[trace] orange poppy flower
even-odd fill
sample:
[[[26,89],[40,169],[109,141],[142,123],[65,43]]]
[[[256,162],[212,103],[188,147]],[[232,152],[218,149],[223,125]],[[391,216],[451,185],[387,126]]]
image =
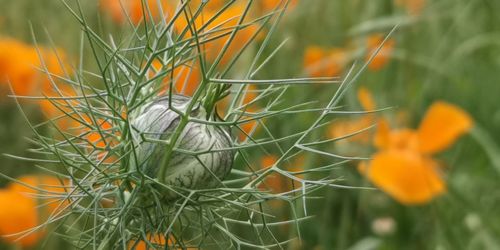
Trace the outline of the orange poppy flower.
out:
[[[43,95],[49,99],[44,100],[40,100],[38,103],[42,112],[47,119],[51,119],[57,126],[61,130],[69,133],[70,131],[80,126],[79,122],[71,117],[72,116],[76,117],[76,115],[72,114],[73,110],[72,110],[71,106],[76,106],[76,102],[68,98],[76,95],[74,90],[70,86],[62,85],[58,86],[58,90],[53,89],[44,91]]]
[[[287,0],[264,0],[262,1],[258,1],[258,6],[261,11],[265,13],[275,10],[281,3],[284,7],[284,2],[285,4]],[[290,0],[288,6],[288,10],[291,10],[295,8],[299,1],[297,0]]]
[[[258,121],[254,120],[240,124],[240,128],[245,132],[241,132],[241,130],[238,134],[239,141],[244,141],[249,137],[246,135],[250,135],[254,133],[255,133],[256,130],[258,126]],[[250,117],[245,117],[248,118]]]
[[[29,185],[28,186],[22,185],[18,183],[13,183],[9,186],[10,190],[15,192],[34,195],[38,194],[45,195],[51,195],[53,196],[58,195],[61,197],[53,198],[41,199],[48,207],[48,212],[53,212],[57,210],[63,209],[69,204],[64,200],[64,196],[67,192],[67,185],[69,184],[68,180],[61,180],[55,177],[51,176],[23,176],[17,179],[22,183]],[[36,187],[43,190],[48,194],[41,193],[39,191],[27,186]]]
[[[65,184],[60,182],[57,178],[46,176],[26,176],[19,179],[19,181],[28,185],[34,187],[44,190],[44,192],[39,191],[17,183],[12,183],[6,188],[0,191],[0,234],[2,239],[8,243],[15,244],[25,247],[30,247],[35,245],[44,235],[44,230],[35,230],[31,233],[30,230],[38,226],[48,214],[65,209],[68,203],[64,200],[64,194],[66,193]],[[37,195],[41,196],[38,199]]]
[[[161,15],[161,11],[163,11],[163,14],[171,16],[173,12],[172,5],[167,3],[166,1],[161,1],[161,6],[159,6],[157,0],[146,0],[147,8],[143,8],[143,4],[142,0],[100,0],[100,8],[103,12],[108,13],[113,21],[120,24],[124,23],[128,16],[132,22],[137,25],[144,20],[144,12],[147,15],[151,14],[151,17],[145,16],[147,21],[150,17],[157,21]]]
[[[242,101],[242,105],[247,105],[245,109],[248,112],[258,112],[259,108],[255,105],[249,104],[257,98],[257,93],[254,91],[258,90],[256,85],[248,85],[247,90],[243,94]],[[247,139],[247,135],[255,134],[257,130],[259,123],[257,120],[253,120],[240,124],[240,128],[241,128],[243,132],[239,131],[239,132],[238,136],[240,141],[244,141]],[[244,119],[249,119],[252,117],[245,116],[241,118]]]
[[[233,4],[221,13],[218,13],[219,9],[227,3],[223,0],[212,0],[207,2],[200,15],[194,21],[182,14],[175,21],[174,25],[177,32],[181,33],[185,32],[184,38],[190,38],[194,36],[191,33],[189,25],[194,25],[198,31],[198,36],[202,42],[202,52],[209,61],[213,61],[220,54],[231,34],[235,30],[240,18],[243,14],[247,4],[239,2]],[[142,0],[101,0],[100,8],[105,12],[110,13],[112,19],[118,23],[123,23],[128,15],[135,25],[142,21],[144,15]],[[240,27],[236,32],[236,35],[226,51],[220,62],[221,65],[226,65],[237,53],[241,51],[254,35],[258,27],[254,24],[249,24],[249,18],[246,18],[245,26]],[[179,3],[175,1],[162,1],[162,5],[158,6],[158,0],[148,0],[147,3],[153,19],[158,19],[161,15],[160,10],[163,10],[164,14],[171,17],[175,12],[175,7]],[[200,0],[191,1],[188,7],[192,9],[197,9],[201,2]],[[201,28],[207,24],[209,24],[202,31]]]
[[[227,41],[230,37],[232,32],[237,28],[239,21],[245,10],[246,5],[242,3],[236,3],[225,9],[221,14],[208,8],[203,10],[201,14],[196,17],[194,21],[186,19],[183,15],[174,24],[178,33],[185,33],[185,38],[190,38],[194,36],[191,33],[189,25],[191,25],[191,29],[195,27],[198,33],[197,35],[201,42],[202,52],[209,61],[215,60],[222,51]],[[225,65],[233,59],[236,54],[242,50],[255,34],[258,28],[255,24],[249,24],[249,18],[247,15],[243,24],[248,26],[242,26],[237,30],[235,35],[220,62],[221,65]]]
[[[173,78],[175,90],[175,93],[191,96],[195,93],[201,81],[202,76],[200,70],[197,66],[193,65],[180,65],[175,67],[173,74]],[[153,71],[150,75],[151,78],[155,76],[156,72],[160,72],[163,68],[169,66],[163,66],[159,60],[154,60],[152,66]],[[171,77],[170,74],[163,77],[165,80],[164,83],[168,89],[169,86],[169,81]]]
[[[433,198],[445,191],[445,184],[438,170],[438,164],[431,158],[431,154],[437,153],[449,147],[462,135],[470,130],[473,125],[473,121],[467,113],[454,105],[442,102],[436,102],[430,107],[417,130],[409,129],[401,129],[391,130],[386,120],[381,121],[374,139],[374,144],[380,151],[374,155],[372,160],[368,163],[361,163],[360,168],[361,172],[365,175],[377,186],[401,203],[410,205],[427,203]]]
[[[149,239],[147,239],[149,243],[156,247],[163,248],[163,247],[165,244],[165,237],[164,237],[161,235],[148,235],[147,238]],[[150,245],[145,242],[145,241],[142,240],[138,242],[129,242],[128,247],[128,249],[141,250],[151,249]],[[169,240],[169,245],[170,243],[170,238]]]
[[[192,96],[197,89],[201,81],[201,74],[200,70],[196,67],[191,67],[182,65],[174,68],[174,74],[175,88],[177,92],[185,95]]]
[[[297,174],[304,171],[305,170],[306,158],[304,155],[298,155],[291,163],[291,165],[287,168],[289,172],[296,173],[295,176],[299,178],[304,178],[304,174]],[[295,180],[293,180],[293,184],[295,184],[289,188],[291,189],[295,189],[301,187],[302,183]]]
[[[400,7],[404,8],[410,15],[420,15],[427,3],[427,0],[395,0],[395,4]]]
[[[311,46],[306,48],[303,65],[307,73],[312,77],[328,77],[339,76],[342,72],[347,62],[347,54],[346,50],[340,48],[328,49],[324,49],[320,47],[316,46]]]
[[[284,184],[285,186],[285,181],[284,177],[280,174],[273,172],[265,178],[265,180],[260,184],[259,188],[264,190],[268,190],[272,193],[281,193],[285,191]],[[277,156],[273,155],[267,155],[261,158],[261,160],[260,165],[262,169],[271,167],[272,166],[277,162],[278,158]]]
[[[0,83],[6,84],[10,83],[15,94],[23,96],[27,96],[36,94],[39,95],[41,90],[46,89],[51,84],[46,74],[36,68],[44,68],[41,64],[42,60],[47,69],[51,74],[59,76],[63,75],[63,69],[64,65],[59,64],[59,60],[66,62],[66,55],[61,51],[57,49],[57,55],[54,51],[44,48],[37,49],[22,42],[7,38],[0,38]]]
[[[49,98],[61,98],[58,100],[53,99],[52,102],[48,100],[41,100],[39,103],[41,109],[46,118],[51,119],[57,118],[55,121],[59,128],[66,131],[79,125],[75,120],[68,117],[65,113],[71,113],[70,105],[76,105],[74,101],[68,99],[64,100],[63,98],[68,98],[76,95],[74,89],[68,85],[60,83],[59,77],[64,77],[67,66],[67,56],[60,49],[55,53],[43,48],[42,53],[44,63],[51,75],[51,80],[47,75],[41,84],[40,89],[37,93],[32,93],[33,95],[42,96],[46,96]],[[62,112],[59,108],[63,110]]]
[[[358,90],[357,95],[357,97],[362,107],[365,111],[371,111],[376,109],[376,105],[372,94],[368,89],[364,87],[360,87]]]
[[[84,117],[85,122],[92,125],[93,129],[91,131],[89,127],[84,127],[83,132],[85,132],[85,138],[87,143],[90,148],[89,151],[95,156],[97,160],[102,161],[105,163],[111,163],[115,162],[117,158],[113,151],[108,148],[113,147],[119,143],[115,137],[119,137],[119,133],[114,129],[113,124],[109,121],[104,119],[98,118],[95,126],[94,123],[89,117]],[[99,130],[96,130],[98,126]]]
[[[205,2],[204,9],[214,10],[218,10],[224,6],[229,1],[225,0],[211,0],[207,1],[201,0],[191,0],[189,3],[191,8],[197,9],[197,7],[201,6],[202,3]]]
[[[130,16],[133,23],[137,24],[144,20],[144,13],[146,13],[146,19],[152,18],[153,20],[158,21],[162,16],[167,17],[171,17],[174,13],[174,5],[166,1],[150,0],[147,1],[147,6],[145,6],[143,11],[143,5],[142,0],[130,0]]]
[[[391,149],[375,154],[369,165],[367,174],[370,180],[377,186],[403,204],[418,204],[425,203],[441,193],[445,192],[445,184],[438,170],[438,164],[428,157],[422,155],[417,152],[409,150],[403,150]]]
[[[37,231],[33,233],[29,234],[22,238],[19,238],[23,235],[12,235],[14,234],[21,233],[37,226],[38,224],[38,212],[36,208],[36,202],[32,199],[25,196],[19,193],[1,190],[0,193],[0,233],[3,240],[12,244],[18,244],[24,247],[34,246],[43,235],[42,231]]]
[[[0,38],[0,83],[5,84],[3,88],[8,89],[7,84],[10,82],[14,92],[18,95],[22,95],[26,96],[32,94],[38,87],[36,81],[38,73],[34,67],[37,65],[38,57],[35,51],[25,44],[10,38]]]
[[[380,70],[388,64],[395,46],[395,41],[393,38],[389,38],[374,57],[368,66],[370,70],[376,71]],[[368,61],[382,43],[385,38],[382,34],[375,34],[367,37],[367,44],[368,52],[366,56],[366,60]]]
[[[328,130],[330,138],[341,138],[347,135],[356,133],[360,131],[369,127],[375,123],[375,118],[373,114],[367,114],[357,119],[350,119],[342,120],[335,122],[330,125]],[[358,90],[358,99],[362,107],[366,111],[370,111],[375,110],[376,106],[371,93],[365,87],[360,87]],[[339,142],[356,142],[365,144],[369,143],[372,137],[372,133],[367,131],[345,138]]]
[[[460,136],[470,130],[473,124],[473,121],[467,113],[454,105],[443,102],[436,102],[431,107],[425,116],[420,125],[418,132],[419,148],[420,152],[431,154],[439,152],[450,146]]]
[[[97,121],[97,125],[101,131],[101,133],[100,132],[96,130],[91,132],[86,136],[88,141],[93,145],[100,148],[105,148],[106,146],[116,144],[112,141],[114,140],[108,136],[111,132],[112,131],[110,131],[113,127],[111,123],[102,119],[98,119]],[[102,132],[103,135],[101,135]]]
[[[35,94],[40,94],[41,89],[47,89],[50,85],[49,79],[41,72],[36,68],[43,68],[41,61],[43,61],[49,72],[55,75],[63,75],[63,66],[60,65],[59,60],[64,62],[67,58],[61,50],[57,50],[57,55],[51,50],[44,48],[37,49],[22,42],[8,38],[0,38],[0,83],[6,84],[10,82],[13,88],[15,94],[20,95],[27,96]]]
[[[150,244],[148,244],[144,241],[142,240],[136,243],[137,242],[130,242],[128,245],[128,249],[138,250],[142,250],[151,249],[151,245],[155,247],[154,249],[161,249],[165,248],[165,237],[162,235],[157,234],[153,235],[148,234],[147,239]],[[175,245],[176,240],[172,237],[170,237],[167,242],[168,249],[180,249],[182,248],[178,248],[170,247],[174,245]],[[183,249],[190,250],[198,249],[199,248],[188,247],[187,248],[183,248]]]
[[[289,191],[300,187],[301,183],[296,181],[277,173],[272,173],[266,177],[259,187],[259,188],[268,190],[272,193],[281,193]],[[300,172],[304,170],[304,162],[305,158],[303,156],[299,156],[289,164],[286,164],[288,170],[292,172]],[[269,168],[274,165],[278,161],[278,157],[274,155],[267,155],[262,157],[260,163],[261,169]]]
[[[0,83],[5,84],[10,83],[15,94],[21,96],[40,96],[45,95],[49,97],[61,97],[74,95],[74,91],[68,86],[61,84],[59,77],[64,77],[67,66],[67,58],[65,53],[59,49],[54,50],[41,47],[37,48],[28,45],[22,42],[7,38],[0,38]],[[58,117],[64,114],[48,100],[42,100],[38,102],[45,116],[50,119]],[[56,122],[60,128],[66,129],[75,125],[71,118],[58,118]],[[68,105],[62,100],[54,100],[61,107]],[[38,68],[47,70],[51,74],[50,78],[45,72],[41,72]],[[54,85],[60,90],[56,91]]]
[[[246,90],[243,91],[240,98],[241,102],[236,103],[236,108],[240,107],[244,110],[249,113],[257,113],[260,109],[256,103],[252,103],[256,99],[258,95],[257,91],[258,89],[257,85],[248,84],[250,85],[246,85]],[[258,127],[259,122],[256,120],[252,120],[239,124],[240,131],[238,128],[238,137],[240,141],[244,141],[248,138],[247,134],[249,135],[255,133]],[[226,97],[220,101],[217,105],[217,110],[219,114],[223,117],[227,114],[230,102],[233,99]],[[252,118],[249,116],[242,116],[239,120],[248,120]]]
[[[128,9],[127,2],[128,1],[112,0],[101,0],[99,6],[102,11],[107,13],[108,14],[109,14],[112,20],[117,23],[122,23],[125,21],[125,17],[123,9]],[[122,6],[123,3],[123,8]]]

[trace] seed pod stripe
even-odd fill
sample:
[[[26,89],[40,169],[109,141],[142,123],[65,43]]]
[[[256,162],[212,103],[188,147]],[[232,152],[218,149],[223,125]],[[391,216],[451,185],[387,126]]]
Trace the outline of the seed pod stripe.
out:
[[[133,134],[138,161],[134,163],[134,168],[143,170],[146,174],[153,178],[157,178],[160,166],[159,165],[167,146],[161,143],[146,142],[140,139],[142,134],[149,138],[168,140],[180,123],[180,118],[178,114],[170,109],[168,97],[161,97],[146,106],[136,118],[132,120],[132,124],[135,129]],[[174,187],[180,187],[188,189],[203,189],[217,187],[229,172],[232,166],[235,151],[229,150],[205,153],[195,156],[175,151],[172,155],[166,170],[166,177],[163,182]],[[202,123],[189,122],[183,130],[176,144],[178,148],[191,152],[203,152],[212,149],[217,150],[231,148],[232,139],[227,129]],[[172,105],[181,112],[185,112],[191,98],[173,94]],[[206,113],[201,106],[191,113],[198,119],[203,119]],[[167,197],[173,198],[177,195],[168,192]]]

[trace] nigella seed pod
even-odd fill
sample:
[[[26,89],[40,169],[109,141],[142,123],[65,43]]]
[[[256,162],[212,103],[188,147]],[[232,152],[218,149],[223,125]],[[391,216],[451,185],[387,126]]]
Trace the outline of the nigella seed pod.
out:
[[[159,181],[175,187],[180,187],[188,189],[204,189],[217,187],[230,171],[233,163],[234,151],[230,150],[232,143],[229,127],[225,128],[218,126],[190,121],[182,131],[176,142],[175,148],[191,152],[205,152],[195,155],[174,151],[170,157],[165,174],[165,179]],[[133,135],[136,147],[132,162],[133,166],[152,178],[157,178],[160,171],[162,160],[166,153],[166,144],[154,142],[148,139],[168,141],[180,124],[180,116],[169,107],[169,97],[162,97],[145,106],[145,107],[137,117],[132,120]],[[171,103],[174,108],[185,113],[192,98],[173,94]],[[206,119],[206,110],[201,106],[193,110],[190,116],[199,119]],[[172,198],[177,197],[172,191],[166,196]]]

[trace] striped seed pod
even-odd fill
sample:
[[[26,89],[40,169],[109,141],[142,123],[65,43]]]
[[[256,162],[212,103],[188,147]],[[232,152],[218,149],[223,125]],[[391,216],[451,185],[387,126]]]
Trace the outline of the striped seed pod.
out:
[[[232,143],[229,127],[225,128],[218,126],[190,121],[185,127],[177,140],[175,148],[191,152],[204,152],[196,155],[174,151],[171,155],[163,182],[171,186],[185,188],[190,190],[197,189],[205,189],[217,187],[230,171],[233,163],[234,151],[230,150]],[[136,162],[132,160],[134,167],[140,169],[148,176],[156,178],[159,173],[161,163],[166,151],[166,145],[158,142],[153,142],[144,138],[167,141],[171,137],[180,122],[180,116],[173,110],[169,108],[169,97],[162,97],[145,106],[132,122],[134,139],[136,146]],[[173,95],[171,103],[173,107],[181,112],[185,112],[192,98],[180,95]],[[200,105],[191,112],[190,117],[204,119],[206,115],[204,108]],[[176,195],[172,192],[166,196],[173,199]]]

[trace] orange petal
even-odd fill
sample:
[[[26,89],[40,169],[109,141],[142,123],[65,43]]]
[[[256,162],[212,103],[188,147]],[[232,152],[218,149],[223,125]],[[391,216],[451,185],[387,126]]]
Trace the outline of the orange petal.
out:
[[[375,109],[376,107],[375,102],[371,93],[368,89],[364,87],[360,87],[357,92],[359,103],[360,101],[361,105],[365,111],[370,111]]]
[[[125,18],[125,13],[124,15],[122,5],[123,3],[125,10],[127,7],[127,1],[123,1],[109,0],[101,0],[99,6],[101,10],[111,17],[113,21],[117,23],[121,23],[124,22]]]
[[[174,69],[174,74],[175,88],[177,93],[181,93],[185,95],[192,96],[197,89],[201,79],[201,73],[197,67],[180,66]]]
[[[258,95],[257,90],[258,92],[258,89],[256,85],[255,85],[250,84],[246,86],[246,89],[243,94],[243,105],[246,105],[250,103],[256,99]]]
[[[374,146],[375,146],[380,149],[385,149],[389,148],[390,140],[390,126],[387,120],[382,118],[378,121],[377,128],[374,138]]]
[[[324,55],[324,54],[323,50],[319,47],[315,46],[311,46],[306,48],[306,50],[304,54],[304,58],[303,62],[304,68],[308,69],[310,75],[314,77],[318,77],[320,75],[319,70],[313,68],[317,62],[321,60]]]
[[[287,191],[286,186],[286,182],[284,181],[288,180],[283,176],[275,172],[272,173],[266,176],[265,180],[258,187],[262,190],[267,190],[274,194],[279,193],[285,192]]]
[[[111,123],[102,119],[98,119],[97,121],[97,125],[99,126],[100,131],[97,130],[89,132],[86,137],[89,143],[95,145],[96,147],[103,148],[109,145],[111,146],[117,144],[111,140],[113,139],[111,136],[112,132],[111,131],[113,127]],[[92,123],[90,120],[86,122]]]
[[[36,244],[43,235],[43,231],[38,230],[24,236],[23,232],[32,229],[38,225],[38,214],[35,200],[20,193],[8,190],[0,191],[0,234],[2,239],[12,244],[17,244],[23,247],[30,247]],[[7,235],[15,234],[19,234],[19,235],[9,236]]]
[[[157,234],[153,235],[149,234],[147,236],[148,245],[143,239],[138,242],[133,241],[129,242],[127,249],[141,250],[150,249],[150,245],[161,248],[165,247],[165,239],[166,238],[161,235]],[[168,239],[167,245],[173,245],[173,241],[170,239]]]
[[[289,170],[288,171],[296,173],[301,172],[303,172],[306,168],[306,157],[302,154],[301,154],[297,156],[296,157],[287,168]],[[300,182],[293,180],[292,180],[294,187],[292,188],[296,188],[301,187],[302,184]],[[304,179],[304,174],[295,174],[295,176],[302,179],[303,177]]]
[[[393,50],[395,46],[395,40],[389,37],[382,46],[378,52],[373,58],[368,67],[371,70],[376,71],[380,70],[388,64],[392,55]],[[368,53],[366,56],[366,60],[370,59],[373,53],[375,53],[380,45],[381,45],[385,38],[382,34],[375,34],[368,37],[367,41]]]
[[[59,60],[60,59],[65,66],[66,57],[61,50],[57,50],[59,57],[57,57],[53,50],[40,47],[38,51],[35,47],[13,39],[7,38],[0,38],[0,83],[4,84],[11,83],[14,92],[18,95],[40,95],[40,90],[51,84],[47,75],[36,69],[36,67],[43,68],[40,61],[43,61],[49,72],[55,75],[62,75],[64,66],[60,65]]]
[[[240,141],[245,141],[249,136],[246,135],[252,135],[253,132],[254,134],[256,130],[258,125],[258,122],[254,120],[253,120],[241,124],[240,127],[242,131],[239,131],[238,137]],[[246,119],[250,118],[248,117],[244,118]]]
[[[17,193],[21,194],[34,201],[38,201],[40,208],[39,210],[45,214],[49,214],[57,210],[62,210],[68,206],[68,202],[63,199],[64,195],[68,191],[66,187],[64,187],[68,185],[68,181],[61,182],[58,178],[51,176],[31,176],[24,176],[19,178],[18,181],[27,185],[14,182],[8,186],[8,190]],[[37,199],[36,195],[45,196],[42,198]],[[36,189],[35,188],[41,189],[47,192],[43,192]],[[49,198],[49,196],[54,196],[54,198]]]
[[[283,183],[284,179],[283,176],[275,172],[273,172],[273,173],[267,176],[264,181],[259,187],[260,188],[264,190],[268,189],[274,193],[284,192],[283,191]],[[261,169],[272,167],[277,161],[278,157],[274,155],[267,155],[261,158],[261,160],[260,165]]]
[[[201,80],[201,73],[198,67],[193,63],[189,63],[189,65],[182,65],[176,66],[173,70],[173,84],[175,88],[175,93],[192,96],[197,89]],[[166,69],[170,70],[170,66],[164,66],[160,60],[154,60],[151,65],[148,74],[150,79],[156,77],[161,71]],[[171,76],[169,72],[164,78],[164,83],[168,89],[170,85]],[[166,94],[162,92],[161,94]]]
[[[364,175],[368,173],[368,169],[369,167],[368,162],[364,161],[362,161],[358,163],[357,169],[359,172],[360,173]]]
[[[161,1],[161,9],[160,7],[157,0],[149,0],[143,3],[141,0],[100,0],[100,8],[106,15],[110,15],[112,20],[117,23],[122,24],[128,17],[136,25],[144,20],[144,14],[147,15],[144,21],[149,21],[150,17],[157,21],[161,16],[161,10],[162,10],[165,16],[172,16],[174,11],[171,4],[167,4],[167,1]],[[143,10],[143,5],[148,8]]]
[[[273,9],[284,7],[283,5],[279,5],[287,1],[275,0],[265,0],[261,1],[258,1],[259,6],[262,12],[267,12],[275,10]],[[288,11],[290,11],[294,8],[295,8],[299,1],[297,0],[290,0],[288,6]]]
[[[367,128],[373,124],[371,117],[366,116],[361,118],[346,120],[340,120],[331,124],[328,131],[330,138],[341,138],[350,135],[352,135],[337,142],[339,143],[348,142],[357,142],[363,144],[369,144],[373,134],[372,131],[367,131],[359,132]]]
[[[401,203],[409,205],[423,204],[428,202],[441,193],[445,192],[445,183],[439,175],[436,169],[437,164],[433,160],[423,157],[419,154],[411,151],[391,150],[376,154],[370,164],[367,175],[370,180],[378,187]]]
[[[22,185],[16,182],[12,182],[6,189],[0,191],[0,233],[3,239],[14,244],[18,244],[24,247],[34,246],[44,234],[44,229],[38,229],[24,236],[25,231],[29,231],[38,226],[41,220],[41,215],[54,211],[59,204],[56,199],[58,198],[43,200],[35,195],[57,195],[54,193],[64,193],[65,189],[57,178],[49,176],[24,176],[19,178],[18,181],[24,183],[29,186]],[[33,188],[38,188],[52,193],[43,193]],[[19,234],[15,236],[5,236],[11,234]]]
[[[429,109],[420,125],[418,132],[419,148],[421,152],[432,154],[444,150],[452,144],[462,135],[471,129],[473,125],[473,120],[465,111],[454,105],[443,102],[435,102]]]
[[[72,114],[73,110],[69,106],[77,106],[76,102],[67,99],[65,100],[60,99],[60,101],[54,98],[68,98],[76,95],[74,90],[70,86],[66,85],[58,86],[59,91],[46,87],[42,94],[48,97],[53,99],[44,99],[39,101],[38,103],[42,112],[47,119],[51,119],[59,129],[65,132],[70,132],[76,128],[80,126],[79,122],[71,117],[78,117],[74,114]]]
[[[191,4],[193,8],[199,6],[204,2],[205,5],[204,6],[205,9],[214,10],[218,10],[223,7],[227,3],[226,0],[211,0],[207,2],[208,1],[197,0],[193,0],[189,3]]]
[[[244,48],[246,44],[250,42],[255,34],[259,29],[258,25],[250,24],[250,20],[246,17],[243,22],[249,25],[240,29],[236,32],[232,42],[228,46],[226,51],[220,62],[221,65],[226,65]],[[224,11],[217,19],[213,25],[223,25],[219,29],[223,28],[228,29],[231,31],[237,26],[239,20],[245,11],[246,5],[244,4],[235,4]],[[210,43],[213,45],[213,49],[207,51],[207,57],[213,61],[222,51],[226,43],[230,36],[225,36],[224,38],[218,39]]]
[[[315,77],[331,77],[340,75],[342,71],[347,60],[347,53],[344,49],[338,48],[328,49],[324,49],[320,47],[315,46],[311,46],[306,48],[303,61],[304,67],[310,76]]]
[[[261,163],[261,167],[263,168],[267,168],[271,167],[277,162],[278,158],[277,156],[273,155],[267,155],[263,157],[262,156]]]
[[[396,0],[395,3],[396,5],[406,9],[407,12],[411,15],[419,15],[425,7],[427,3],[427,0]]]
[[[209,61],[212,61],[218,57],[224,48],[227,41],[230,37],[230,35],[237,27],[242,16],[244,15],[246,6],[245,4],[233,4],[224,11],[220,13],[210,8],[204,9],[198,17],[194,20],[189,20],[182,16],[174,22],[175,29],[179,33],[184,33],[184,38],[189,38],[193,35],[190,29],[196,27],[199,33],[199,36],[203,38],[202,52]],[[259,28],[256,24],[251,22],[246,15],[243,21],[244,27],[240,27],[236,32],[231,43],[227,47],[224,54],[221,59],[220,65],[225,65],[233,59],[235,55],[239,53],[252,38]]]
[[[404,150],[408,150],[418,152],[418,136],[416,130],[406,128],[402,129],[391,130],[388,123],[386,119],[380,119],[378,125],[376,134],[374,138],[374,146],[380,149]]]

